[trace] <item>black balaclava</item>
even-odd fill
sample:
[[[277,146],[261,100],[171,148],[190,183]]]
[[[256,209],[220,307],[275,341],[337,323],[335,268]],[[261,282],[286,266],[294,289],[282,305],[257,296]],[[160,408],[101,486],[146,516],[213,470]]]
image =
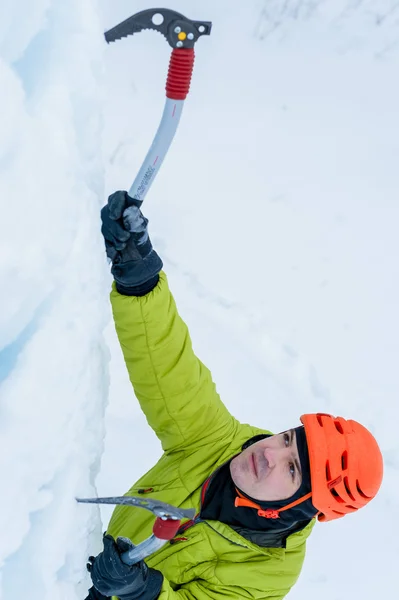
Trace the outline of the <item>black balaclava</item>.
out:
[[[260,501],[251,497],[241,490],[237,488],[241,495],[256,503],[263,509],[270,509],[274,510],[281,509],[311,492],[310,466],[308,450],[305,431],[303,425],[294,429],[296,435],[296,439],[302,472],[302,480],[301,485],[294,495],[287,499],[278,501]],[[260,517],[267,522],[267,528],[280,530],[282,526],[290,528],[297,522],[311,519],[318,513],[310,498],[293,507],[279,513],[279,519],[271,519]],[[259,440],[271,436],[265,435],[261,435],[251,439],[243,446],[243,450]],[[257,511],[256,509],[248,508],[247,510]],[[239,510],[244,510],[244,507],[238,507]]]
[[[318,513],[309,499],[279,514],[279,519],[271,519],[259,516],[257,509],[248,507],[235,507],[234,503],[238,490],[241,495],[257,504],[263,509],[279,509],[302,497],[311,491],[310,482],[310,469],[307,445],[304,428],[302,426],[295,429],[296,437],[302,472],[302,482],[300,487],[292,497],[285,500],[269,502],[263,502],[249,496],[235,486],[230,473],[230,460],[220,467],[212,478],[204,499],[201,515],[202,519],[215,519],[230,525],[237,529],[246,529],[259,532],[270,532],[271,539],[275,540],[275,533],[278,539],[280,534],[283,539],[288,535],[303,528]],[[259,441],[272,436],[267,434],[261,434],[250,439],[242,446],[242,450]]]

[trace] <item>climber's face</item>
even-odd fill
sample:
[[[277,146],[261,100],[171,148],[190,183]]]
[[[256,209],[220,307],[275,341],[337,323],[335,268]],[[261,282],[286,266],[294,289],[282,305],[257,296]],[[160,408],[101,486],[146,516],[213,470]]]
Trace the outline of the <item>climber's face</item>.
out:
[[[230,471],[234,484],[247,495],[257,500],[264,501],[274,501],[288,499],[299,489],[302,481],[301,467],[297,445],[295,431],[291,430],[266,438],[255,443],[244,450],[230,462]]]

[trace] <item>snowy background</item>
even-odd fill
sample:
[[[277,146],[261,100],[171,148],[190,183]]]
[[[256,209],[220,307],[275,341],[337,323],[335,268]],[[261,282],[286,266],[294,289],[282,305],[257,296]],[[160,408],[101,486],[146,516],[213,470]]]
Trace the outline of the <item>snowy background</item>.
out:
[[[399,361],[398,206],[399,6],[397,0],[283,0],[211,1],[175,0],[168,6],[194,19],[213,20],[213,34],[198,41],[193,82],[176,139],[144,206],[154,246],[161,253],[178,306],[190,329],[197,354],[211,369],[222,399],[238,419],[277,431],[298,424],[301,413],[318,410],[355,418],[370,428],[379,441],[385,456],[385,478],[379,497],[356,515],[316,528],[310,539],[304,569],[289,597],[298,600],[371,600],[395,596],[399,554],[398,479]],[[169,49],[163,36],[147,31],[107,47],[102,32],[151,3],[122,0],[25,0],[16,4],[3,0],[0,13],[0,224],[0,472],[2,484],[0,504],[0,596],[2,600],[84,600],[89,583],[84,561],[98,551],[111,511],[75,504],[75,496],[120,495],[160,456],[160,447],[135,403],[112,326],[108,296],[111,281],[100,234],[99,209],[114,189],[128,189],[152,140],[162,113]]]

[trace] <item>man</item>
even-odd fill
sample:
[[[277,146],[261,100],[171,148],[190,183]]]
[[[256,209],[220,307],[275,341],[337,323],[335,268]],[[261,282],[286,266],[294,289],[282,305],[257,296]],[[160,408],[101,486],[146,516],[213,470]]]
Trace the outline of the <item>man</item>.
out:
[[[302,425],[276,435],[237,421],[220,400],[208,370],[193,353],[187,327],[179,316],[157,253],[153,250],[147,229],[148,222],[140,211],[140,203],[130,198],[126,192],[115,192],[102,211],[102,230],[115,281],[111,295],[115,324],[132,385],[149,423],[161,441],[164,453],[159,462],[130,489],[126,494],[149,496],[185,508],[196,508],[196,517],[182,525],[176,536],[153,555],[133,566],[124,565],[119,556],[127,547],[117,536],[124,536],[139,544],[152,533],[153,516],[145,511],[133,511],[130,507],[120,506],[115,509],[104,540],[104,551],[88,562],[93,584],[87,599],[98,600],[114,596],[124,600],[237,599],[244,598],[280,600],[287,594],[298,578],[304,559],[306,541],[316,521],[332,520],[358,510],[375,496],[381,484],[383,468],[381,452],[372,434],[358,422],[323,414],[301,415]]]

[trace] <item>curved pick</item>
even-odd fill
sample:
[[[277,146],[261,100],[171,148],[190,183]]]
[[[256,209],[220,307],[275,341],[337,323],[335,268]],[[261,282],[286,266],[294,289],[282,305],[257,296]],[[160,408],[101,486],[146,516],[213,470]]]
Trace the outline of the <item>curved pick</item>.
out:
[[[129,506],[134,506],[146,509],[154,513],[156,516],[174,519],[181,519],[186,518],[190,519],[194,517],[195,513],[195,509],[185,509],[174,506],[152,498],[144,498],[128,496],[122,496],[118,497],[83,498],[76,498],[77,502],[82,503],[111,504],[115,504]]]
[[[211,31],[212,23],[207,21],[194,21],[187,18],[180,13],[169,9],[157,8],[145,10],[137,13],[104,33],[105,39],[109,43],[147,29],[158,31],[164,36],[172,48],[179,47],[192,48],[199,37],[203,35],[210,35]]]

